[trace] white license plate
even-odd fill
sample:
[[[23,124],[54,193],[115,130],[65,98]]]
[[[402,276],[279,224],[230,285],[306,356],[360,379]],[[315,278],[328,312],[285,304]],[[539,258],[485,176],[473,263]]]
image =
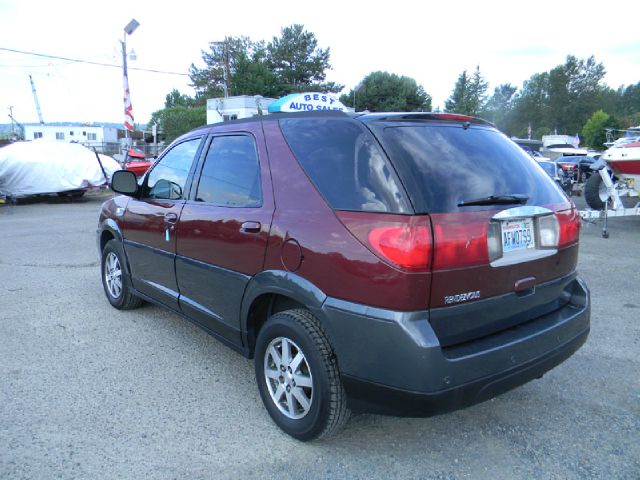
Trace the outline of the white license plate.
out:
[[[517,250],[521,250],[535,247],[533,219],[520,219],[522,220],[508,221],[503,221],[501,224],[502,236],[502,247],[504,253]]]

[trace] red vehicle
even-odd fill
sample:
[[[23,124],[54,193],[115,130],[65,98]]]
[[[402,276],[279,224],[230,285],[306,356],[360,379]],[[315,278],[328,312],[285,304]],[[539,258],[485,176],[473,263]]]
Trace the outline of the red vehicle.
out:
[[[123,167],[127,170],[132,171],[135,175],[139,177],[145,174],[150,167],[154,162],[147,161],[144,152],[133,148],[128,148],[127,153]]]
[[[575,207],[554,182],[521,149],[485,121],[452,114],[387,114],[349,115],[339,112],[313,112],[297,114],[279,114],[207,126],[188,133],[171,144],[139,185],[131,172],[115,172],[111,188],[122,194],[102,206],[97,240],[102,260],[102,279],[107,299],[117,309],[135,308],[144,300],[164,306],[194,322],[243,355],[254,358],[258,386],[264,405],[277,425],[295,438],[308,440],[336,433],[354,410],[403,415],[434,415],[478,403],[540,376],[572,355],[586,340],[589,330],[589,292],[576,272],[580,218]]]

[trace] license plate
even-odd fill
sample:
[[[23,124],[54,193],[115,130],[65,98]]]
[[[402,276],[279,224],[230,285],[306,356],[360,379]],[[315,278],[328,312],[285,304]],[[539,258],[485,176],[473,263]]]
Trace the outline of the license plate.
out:
[[[523,220],[507,221],[503,221],[501,224],[502,236],[502,244],[503,252],[507,252],[535,247],[533,220],[531,219],[521,219]]]

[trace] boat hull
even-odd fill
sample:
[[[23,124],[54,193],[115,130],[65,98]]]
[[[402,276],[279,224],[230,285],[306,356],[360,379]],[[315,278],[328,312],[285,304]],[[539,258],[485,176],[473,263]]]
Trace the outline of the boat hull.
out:
[[[640,184],[640,143],[637,142],[620,147],[611,148],[604,153],[603,158],[609,165],[616,176],[624,178],[633,179],[636,186]]]

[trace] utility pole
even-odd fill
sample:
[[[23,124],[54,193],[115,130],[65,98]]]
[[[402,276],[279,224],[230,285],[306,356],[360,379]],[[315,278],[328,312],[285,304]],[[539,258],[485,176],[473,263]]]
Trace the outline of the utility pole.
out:
[[[355,112],[356,110],[356,93],[360,91],[363,87],[364,86],[362,80],[359,84],[354,87],[353,92],[353,108]]]
[[[29,75],[29,79],[31,84],[32,91],[37,112],[40,124],[44,126],[44,122],[36,90],[34,82],[31,75]]]
[[[228,45],[226,41],[224,43],[224,55],[225,67],[224,65],[225,71],[225,86],[224,90],[225,98],[228,98],[228,87],[230,75],[230,67],[229,58]]]
[[[223,82],[223,86],[222,84],[224,98],[228,98],[229,94],[228,89],[229,80],[230,76],[230,64],[228,47],[228,43],[226,39],[223,41],[218,41],[212,42],[213,45],[222,46],[222,59],[223,63],[222,70]]]

